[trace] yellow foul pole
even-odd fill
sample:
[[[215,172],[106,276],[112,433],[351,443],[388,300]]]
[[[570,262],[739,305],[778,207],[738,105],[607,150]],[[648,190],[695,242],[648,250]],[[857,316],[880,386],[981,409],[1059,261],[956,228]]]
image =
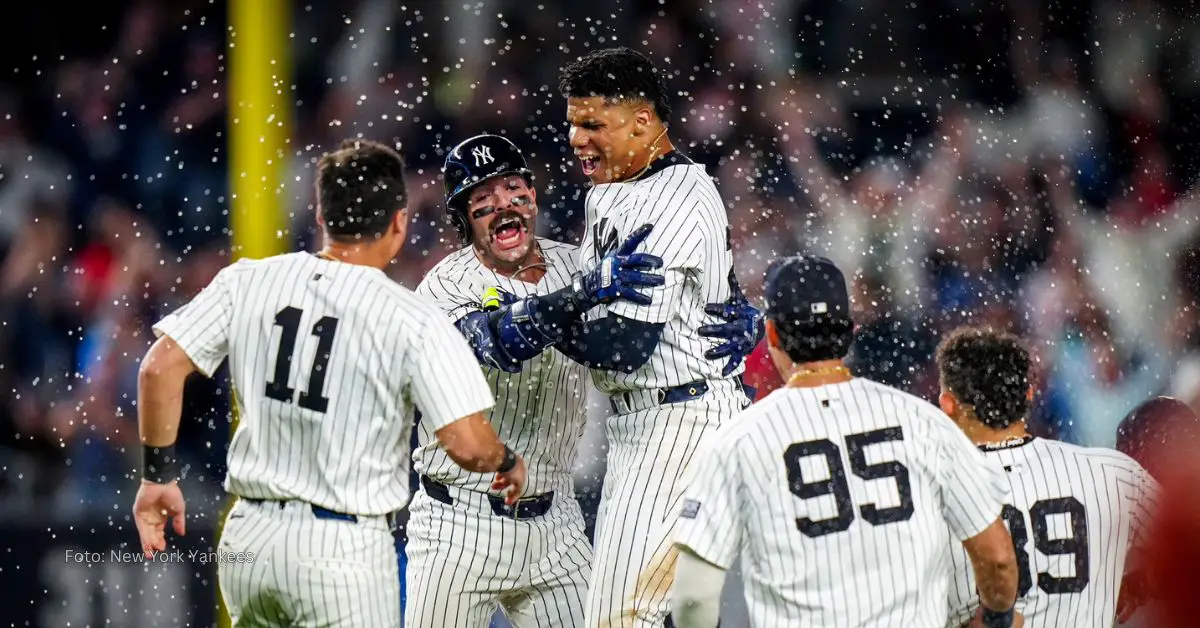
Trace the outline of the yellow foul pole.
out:
[[[287,204],[281,188],[288,163],[293,80],[289,34],[291,25],[289,0],[228,0],[229,28],[227,33],[228,109],[229,134],[227,148],[229,168],[231,247],[232,258],[261,258],[285,252],[289,243],[285,233]],[[217,625],[226,628],[232,623],[218,589],[217,600]],[[232,500],[228,500],[221,514],[213,543],[218,543]],[[238,422],[238,400],[235,390],[229,401],[233,413],[231,431],[236,431]]]
[[[285,225],[286,204],[281,188],[288,163],[288,140],[291,129],[292,77],[289,43],[290,17],[288,0],[229,0],[230,30],[228,34],[230,83],[229,104],[229,147],[232,242],[234,257],[260,258],[285,252],[289,241],[282,236]]]

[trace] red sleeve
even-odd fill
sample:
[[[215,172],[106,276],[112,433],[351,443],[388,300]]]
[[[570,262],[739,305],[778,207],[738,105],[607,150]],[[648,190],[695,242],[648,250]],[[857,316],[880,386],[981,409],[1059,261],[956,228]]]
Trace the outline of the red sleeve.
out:
[[[760,400],[773,391],[783,386],[783,382],[767,350],[767,344],[764,339],[748,357],[744,376],[746,384],[756,389],[755,401]]]

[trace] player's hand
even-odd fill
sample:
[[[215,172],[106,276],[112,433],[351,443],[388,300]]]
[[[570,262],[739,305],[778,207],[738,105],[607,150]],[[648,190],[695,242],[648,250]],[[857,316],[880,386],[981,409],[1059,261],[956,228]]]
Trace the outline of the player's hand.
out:
[[[765,332],[764,316],[762,312],[749,303],[736,282],[732,282],[734,292],[730,299],[723,303],[708,304],[705,308],[706,313],[725,319],[725,323],[701,326],[698,330],[699,335],[725,341],[704,353],[706,359],[717,360],[728,356],[729,360],[723,371],[723,375],[727,376],[732,373],[757,346]]]
[[[492,484],[492,489],[503,492],[506,504],[511,505],[515,504],[523,495],[527,479],[527,469],[523,458],[518,454],[516,467],[505,473],[498,472]]]
[[[185,501],[177,482],[161,484],[143,480],[136,496],[133,508],[134,519],[140,539],[142,548],[146,558],[153,558],[155,551],[166,551],[165,528],[168,519],[174,517],[173,526],[176,533],[181,536],[185,536]]]
[[[651,254],[634,252],[653,230],[653,224],[644,224],[628,236],[617,249],[604,257],[596,268],[581,276],[576,282],[576,300],[585,310],[602,303],[607,304],[622,299],[641,305],[649,305],[652,301],[649,296],[637,291],[641,288],[662,286],[666,279],[660,274],[648,272],[663,267],[662,258]]]
[[[1148,597],[1149,589],[1144,572],[1139,571],[1126,575],[1123,579],[1120,587],[1116,609],[1118,623],[1124,623],[1130,620],[1140,607],[1145,604]]]
[[[972,620],[969,625],[969,628],[986,628],[982,621],[982,614],[983,610],[981,606],[976,612]],[[1022,614],[1017,611],[1014,615],[1014,619],[1012,624],[1012,628],[1023,628],[1024,624],[1024,619]]]

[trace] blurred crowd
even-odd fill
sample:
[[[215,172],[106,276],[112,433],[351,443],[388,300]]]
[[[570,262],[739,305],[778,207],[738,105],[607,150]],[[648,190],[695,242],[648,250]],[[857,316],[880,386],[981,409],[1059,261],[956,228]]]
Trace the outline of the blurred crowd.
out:
[[[288,178],[286,248],[316,248],[312,180],[316,158],[346,136],[395,142],[411,166],[411,239],[391,274],[408,287],[458,243],[444,218],[439,170],[446,147],[477,132],[504,132],[527,152],[540,187],[541,235],[573,243],[580,238],[584,181],[564,138],[565,103],[556,90],[557,69],[592,46],[629,45],[651,54],[677,91],[670,131],[678,147],[710,168],[728,205],[739,279],[754,298],[770,259],[807,250],[827,255],[853,276],[859,328],[852,360],[858,373],[934,398],[933,348],[942,334],[959,323],[986,322],[1016,330],[1035,344],[1040,388],[1031,427],[1039,433],[1083,444],[1113,446],[1117,422],[1137,403],[1154,394],[1172,394],[1200,408],[1200,347],[1196,303],[1200,288],[1200,197],[1195,193],[1200,111],[1200,26],[1187,3],[1152,0],[1096,0],[1073,3],[965,0],[822,2],[807,0],[617,0],[532,4],[517,0],[403,4],[386,0],[295,2],[290,34],[296,110]],[[71,518],[126,510],[137,463],[136,368],[152,337],[149,325],[191,296],[229,260],[225,3],[102,2],[80,26],[31,17],[46,50],[22,53],[0,90],[0,384],[0,516],[41,511]],[[216,505],[229,424],[224,375],[191,383],[180,441],[197,491],[207,486]],[[48,0],[20,10],[45,19],[68,5]]]

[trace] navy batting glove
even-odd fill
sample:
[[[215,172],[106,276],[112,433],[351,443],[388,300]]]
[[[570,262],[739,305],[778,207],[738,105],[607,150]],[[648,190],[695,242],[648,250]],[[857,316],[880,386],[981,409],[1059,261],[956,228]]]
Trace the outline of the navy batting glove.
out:
[[[650,305],[652,298],[642,293],[638,289],[665,285],[665,278],[660,274],[648,272],[662,267],[663,261],[659,256],[634,252],[654,228],[652,224],[645,224],[630,234],[617,250],[606,255],[596,268],[574,280],[575,300],[578,306],[585,311],[599,304],[607,304],[622,299],[641,305]]]
[[[724,323],[701,326],[698,330],[699,335],[726,341],[704,353],[706,359],[715,360],[728,356],[729,360],[723,371],[724,376],[730,375],[756,347],[765,333],[764,314],[752,305],[741,295],[736,295],[727,302],[710,304],[705,307],[705,312],[728,321]]]

